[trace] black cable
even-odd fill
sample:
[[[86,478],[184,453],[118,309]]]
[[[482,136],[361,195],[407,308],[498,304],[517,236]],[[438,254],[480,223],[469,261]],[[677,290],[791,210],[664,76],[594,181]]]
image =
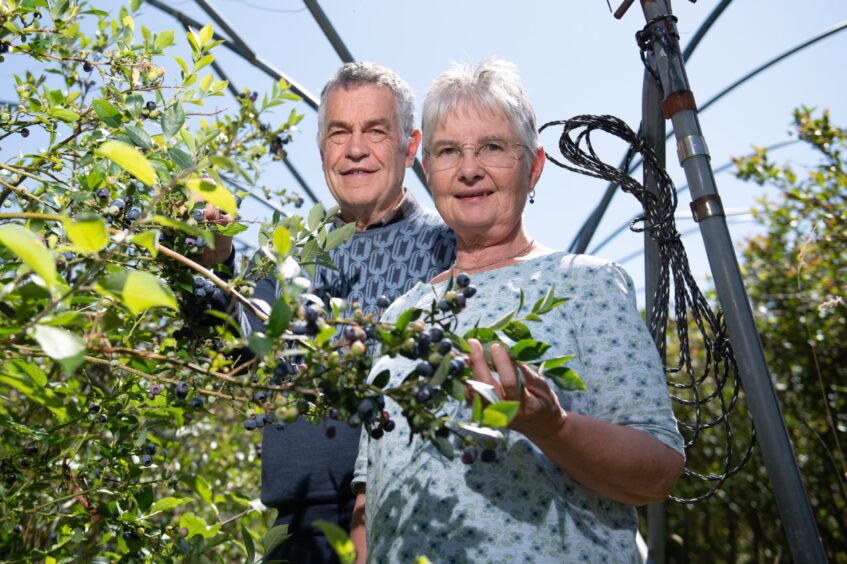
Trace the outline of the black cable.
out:
[[[679,347],[678,364],[665,368],[669,386],[684,393],[690,397],[670,396],[678,403],[693,410],[693,421],[678,420],[679,427],[690,435],[685,442],[686,451],[691,451],[704,431],[716,428],[722,431],[726,444],[721,473],[713,474],[698,473],[686,467],[684,475],[712,484],[705,494],[690,499],[670,498],[677,502],[696,503],[714,496],[727,478],[739,472],[750,458],[755,440],[755,428],[750,443],[738,463],[729,416],[736,407],[741,388],[737,367],[722,317],[714,312],[692,276],[686,252],[675,224],[677,194],[672,180],[652,148],[621,120],[613,116],[595,116],[584,115],[567,120],[550,122],[541,126],[540,131],[552,126],[563,126],[558,148],[571,165],[560,161],[548,154],[548,159],[562,168],[585,175],[609,181],[635,197],[641,204],[643,211],[629,226],[634,231],[648,233],[658,246],[660,269],[652,310],[648,314],[650,334],[667,335],[671,284],[674,291],[674,316]],[[658,191],[653,194],[624,170],[607,165],[596,155],[590,135],[597,130],[614,135],[629,145],[628,156],[639,153],[648,176],[656,179]],[[704,364],[701,373],[695,373],[688,331],[692,321],[703,345]],[[720,414],[710,421],[702,408],[717,401]]]

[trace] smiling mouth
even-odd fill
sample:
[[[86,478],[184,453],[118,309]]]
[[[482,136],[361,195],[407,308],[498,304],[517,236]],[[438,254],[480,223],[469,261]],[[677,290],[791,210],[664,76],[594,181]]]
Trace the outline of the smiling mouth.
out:
[[[342,176],[362,176],[372,174],[376,171],[367,170],[363,169],[353,169],[345,172],[341,172]]]
[[[493,191],[479,191],[475,192],[469,192],[461,194],[457,194],[455,197],[460,200],[478,200],[484,198],[493,194]]]

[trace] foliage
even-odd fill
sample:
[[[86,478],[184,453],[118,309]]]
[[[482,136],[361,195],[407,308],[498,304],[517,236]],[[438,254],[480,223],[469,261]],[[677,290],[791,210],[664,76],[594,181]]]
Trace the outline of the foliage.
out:
[[[845,158],[847,130],[832,126],[828,113],[802,108],[793,115],[799,138],[807,143],[819,160],[802,174],[792,166],[772,163],[766,150],[759,149],[752,157],[736,160],[738,177],[778,189],[778,200],[761,199],[755,214],[767,231],[746,241],[742,251],[744,276],[772,376],[776,383],[781,406],[829,560],[833,562],[847,562],[847,526],[843,517],[847,512],[847,466],[843,451],[847,430],[847,310],[844,300],[847,276],[847,162]],[[693,506],[670,505],[669,530],[683,543],[672,550],[672,561],[699,560],[698,555],[708,554],[711,561],[731,562],[772,561],[789,558],[791,554],[776,505],[775,494],[758,448],[744,471],[728,480],[717,497]],[[709,454],[725,452],[726,438],[706,435],[704,447],[689,454],[689,464],[703,464]],[[734,443],[743,444],[749,440],[750,427],[736,426]],[[694,494],[695,485],[683,481],[674,493],[685,497]]]
[[[299,99],[284,82],[273,84],[269,95],[242,92],[231,112],[202,113],[206,100],[224,95],[228,85],[209,72],[217,44],[211,26],[188,31],[189,60],[173,55],[179,74],[172,78],[161,63],[176,34],[136,28],[137,0],[114,16],[69,0],[8,0],[0,5],[0,50],[5,57],[25,57],[25,74],[15,77],[18,103],[0,109],[0,142],[43,147],[3,158],[0,168],[0,338],[0,557],[5,561],[253,561],[285,537],[285,530],[269,531],[257,495],[259,437],[247,433],[266,424],[281,427],[298,416],[364,423],[374,437],[394,428],[380,410],[386,394],[404,406],[411,427],[450,456],[453,446],[493,440],[516,413],[510,402],[479,402],[472,421],[448,422],[439,410],[451,396],[465,401],[467,338],[452,333],[457,315],[475,292],[468,278],[457,279],[429,310],[409,310],[390,324],[352,304],[325,304],[307,292],[310,283],[300,275],[328,262],[328,252],[352,236],[352,227],[334,229],[334,210],[317,205],[304,216],[279,214],[260,229],[258,258],[252,272],[211,271],[200,265],[223,235],[234,235],[246,228],[236,214],[244,186],[256,185],[265,160],[285,158],[284,147],[302,116],[293,108],[280,120],[271,112]],[[564,302],[550,290],[518,320],[523,305],[493,326],[473,330],[487,348],[495,340],[508,342],[515,361],[529,363],[568,390],[583,386],[561,358],[543,358],[547,345],[533,339],[527,325]],[[419,358],[418,368],[397,388],[387,389],[384,374],[367,381],[371,360],[366,351],[380,343],[385,353]],[[276,275],[284,290],[266,316],[249,301],[255,275]],[[250,309],[267,322],[267,331],[240,338],[236,316],[239,307]],[[207,221],[208,203],[229,215],[224,221]],[[280,191],[283,203],[297,203],[300,196]]]

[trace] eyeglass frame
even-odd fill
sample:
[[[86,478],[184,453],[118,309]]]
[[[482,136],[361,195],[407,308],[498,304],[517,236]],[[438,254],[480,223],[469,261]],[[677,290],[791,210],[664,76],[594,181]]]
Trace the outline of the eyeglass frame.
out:
[[[502,143],[509,148],[504,150],[512,149],[516,147],[520,147],[530,153],[532,149],[524,143],[507,141],[497,138],[492,138],[476,143],[469,142],[454,144],[444,143],[444,146],[456,148],[460,149],[461,153],[456,163],[450,166],[432,170],[439,171],[449,170],[459,165],[464,158],[468,146],[473,147],[473,151],[474,157],[481,166],[491,166],[494,168],[512,168],[514,164],[509,167],[506,166],[500,167],[488,164],[488,165],[479,159],[480,152],[487,144],[498,143]],[[433,164],[439,161],[440,157],[433,155],[432,149],[424,149],[424,153],[429,156]],[[521,156],[514,156],[514,162],[517,163],[521,158]]]

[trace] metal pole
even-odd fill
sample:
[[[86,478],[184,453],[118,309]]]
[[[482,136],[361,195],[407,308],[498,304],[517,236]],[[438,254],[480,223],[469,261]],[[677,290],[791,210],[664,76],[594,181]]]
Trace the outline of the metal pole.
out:
[[[641,4],[649,29],[657,34],[650,47],[649,62],[660,75],[667,107],[670,113],[682,163],[692,196],[692,210],[699,223],[720,303],[724,314],[749,408],[756,427],[763,456],[773,487],[783,524],[795,562],[827,562],[822,544],[768,369],[748,298],[743,283],[710,165],[708,153],[697,116],[678,42],[678,35],[667,0],[642,0]]]
[[[665,165],[665,122],[660,105],[662,98],[661,88],[649,72],[645,71],[644,76],[642,99],[642,127],[644,140],[653,149],[661,165]],[[647,563],[664,564],[666,557],[666,507],[664,502],[657,502],[647,505],[648,539],[648,554]],[[645,256],[645,279],[646,283],[645,302],[648,319],[648,326],[653,326],[649,321],[654,316],[655,294],[659,282],[661,263],[658,243],[650,236],[649,225],[645,225],[648,229],[644,234]],[[666,338],[663,329],[665,324],[661,324],[659,331],[652,336],[664,364],[666,355]],[[658,179],[644,167],[644,187],[650,192],[659,195]]]

